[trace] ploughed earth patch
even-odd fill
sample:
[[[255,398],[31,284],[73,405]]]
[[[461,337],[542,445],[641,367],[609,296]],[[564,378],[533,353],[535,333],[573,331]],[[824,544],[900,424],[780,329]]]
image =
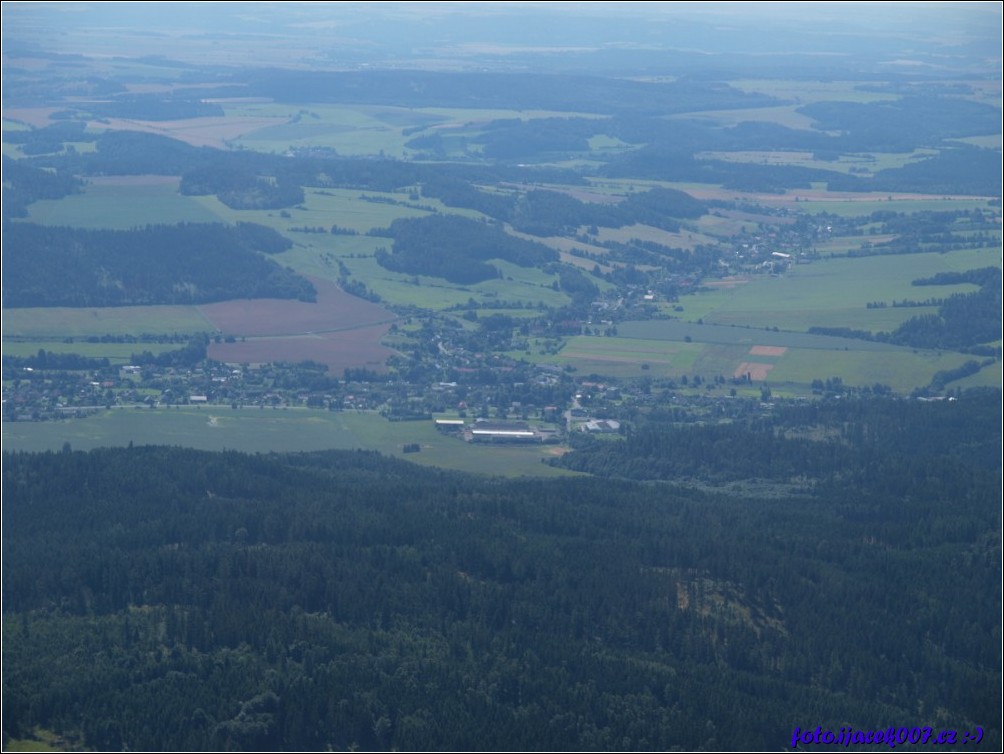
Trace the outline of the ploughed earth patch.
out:
[[[232,363],[263,363],[275,361],[299,362],[309,360],[327,365],[333,374],[339,374],[346,368],[362,368],[385,372],[385,361],[396,352],[379,343],[396,316],[382,306],[348,294],[331,281],[311,277],[317,292],[317,301],[312,303],[278,299],[237,300],[204,305],[198,309],[225,336],[234,336],[235,342],[211,343],[208,353],[210,358]]]
[[[787,350],[787,347],[773,346],[755,345],[749,351],[750,355],[767,356],[781,356],[785,354]]]
[[[738,378],[748,375],[752,381],[761,381],[765,380],[769,372],[773,369],[774,365],[770,364],[753,362],[742,362],[735,370],[733,377]]]

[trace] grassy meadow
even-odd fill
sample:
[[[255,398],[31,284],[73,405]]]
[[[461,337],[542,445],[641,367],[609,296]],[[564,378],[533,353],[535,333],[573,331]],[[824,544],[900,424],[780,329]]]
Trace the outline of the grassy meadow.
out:
[[[227,104],[226,115],[233,118],[283,118],[285,123],[270,125],[244,134],[230,141],[230,145],[272,153],[282,153],[298,147],[322,147],[334,149],[342,156],[380,156],[402,159],[416,153],[404,145],[415,136],[441,132],[447,153],[456,156],[478,152],[481,148],[468,140],[481,133],[483,126],[493,120],[559,117],[590,117],[590,114],[528,110],[441,108],[411,108],[382,105],[316,104],[301,107],[268,103]],[[597,147],[601,152],[618,148],[614,143],[598,142]],[[420,132],[404,131],[424,126]]]
[[[217,223],[220,218],[194,197],[184,196],[178,193],[179,178],[156,176],[149,176],[147,181],[133,179],[138,177],[129,177],[113,178],[98,182],[93,180],[85,186],[84,191],[58,200],[40,200],[30,205],[28,221],[48,226],[68,226],[92,229],[117,229],[122,230],[154,224],[197,223]]]
[[[958,353],[918,350],[867,341],[739,327],[713,326],[651,320],[621,323],[618,336],[577,336],[570,338],[558,354],[533,354],[533,341],[529,358],[535,361],[573,367],[578,377],[594,374],[603,377],[625,379],[642,377],[682,379],[700,376],[705,384],[720,376],[728,380],[750,374],[754,384],[782,388],[793,394],[808,394],[813,380],[839,376],[849,386],[862,387],[881,383],[902,394],[929,384],[936,372],[957,368],[973,357]],[[972,380],[973,384],[985,384],[991,377],[981,374]]]
[[[89,358],[107,358],[111,364],[129,364],[131,354],[147,351],[156,354],[181,348],[184,344],[136,343],[105,343],[75,342],[67,343],[57,340],[22,340],[14,341],[5,338],[2,343],[2,352],[3,356],[26,357],[35,356],[40,349],[53,354],[75,354]]]
[[[679,302],[686,320],[717,324],[774,327],[784,330],[804,331],[813,326],[847,327],[875,332],[893,329],[904,320],[927,311],[919,308],[866,308],[869,302],[891,302],[905,299],[920,300],[976,290],[975,286],[967,284],[943,286],[913,286],[910,281],[943,272],[1001,265],[1000,250],[982,249],[940,253],[823,259],[807,264],[796,265],[781,277],[751,276],[682,297]]]
[[[569,474],[540,462],[554,454],[554,446],[526,445],[475,445],[438,432],[431,421],[389,422],[374,412],[334,412],[299,408],[281,409],[246,408],[237,410],[219,406],[168,408],[120,408],[79,419],[57,422],[3,423],[3,444],[5,449],[31,451],[59,450],[67,441],[75,451],[132,444],[178,445],[207,450],[227,449],[253,453],[314,451],[333,449],[367,449],[402,457],[412,462],[470,472],[507,476],[553,476]],[[404,454],[404,444],[419,443],[421,452]]]
[[[49,308],[24,308],[3,310],[3,332],[5,337],[17,337],[23,339],[39,338],[43,339],[72,337],[76,339],[102,335],[183,334],[211,331],[215,329],[207,318],[194,306],[136,306],[130,307],[76,308],[53,307]]]
[[[862,175],[870,175],[882,170],[900,168],[908,164],[928,158],[936,154],[936,150],[920,149],[912,152],[896,153],[880,153],[846,154],[832,160],[817,159],[811,151],[787,151],[783,150],[761,151],[714,151],[698,153],[695,157],[729,162],[777,166],[782,165],[832,171],[847,174],[856,173]]]

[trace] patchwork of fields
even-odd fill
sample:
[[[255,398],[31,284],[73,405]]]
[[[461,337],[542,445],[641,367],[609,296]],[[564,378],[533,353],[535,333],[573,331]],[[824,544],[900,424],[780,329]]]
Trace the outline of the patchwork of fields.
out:
[[[594,375],[625,379],[642,377],[682,379],[698,376],[706,383],[722,376],[727,380],[747,378],[754,384],[769,384],[770,388],[805,393],[813,380],[839,376],[849,386],[887,385],[897,392],[908,393],[915,388],[928,384],[937,372],[957,368],[972,358],[955,352],[918,350],[868,341],[735,326],[703,325],[671,320],[651,320],[620,323],[617,336],[576,336],[557,354],[534,357],[542,362],[574,367],[579,376]],[[993,384],[993,374],[989,373],[974,384]]]
[[[554,267],[531,268],[494,260],[501,277],[468,286],[438,278],[387,271],[376,262],[375,253],[393,242],[381,232],[396,220],[447,212],[485,221],[486,215],[421,195],[420,185],[389,192],[305,187],[303,202],[283,208],[232,209],[215,196],[182,196],[178,175],[93,175],[78,194],[31,202],[26,220],[48,226],[121,229],[161,223],[254,222],[280,232],[294,245],[273,259],[312,280],[319,294],[315,304],[286,300],[235,300],[200,306],[4,310],[4,355],[32,356],[38,349],[125,361],[136,350],[168,351],[171,345],[82,342],[103,337],[208,333],[220,336],[209,347],[209,358],[235,363],[318,361],[336,375],[351,367],[386,373],[391,343],[404,347],[419,325],[402,328],[394,342],[384,339],[400,312],[423,311],[459,322],[468,304],[522,318],[571,304]],[[560,346],[534,338],[509,356],[569,368],[573,374],[627,379],[657,377],[743,380],[740,391],[762,384],[804,395],[812,381],[839,375],[850,387],[883,383],[904,394],[928,384],[936,373],[957,368],[972,357],[957,352],[913,350],[875,342],[809,335],[811,327],[846,328],[874,333],[891,332],[913,316],[936,313],[937,306],[892,306],[894,302],[972,292],[977,286],[966,284],[917,288],[911,280],[1001,264],[999,246],[907,255],[848,258],[842,255],[895,237],[874,233],[821,238],[815,250],[823,257],[773,276],[748,271],[722,279],[708,278],[698,291],[655,304],[666,319],[617,322],[616,335],[562,337]],[[802,216],[823,213],[858,218],[876,213],[951,212],[988,209],[988,197],[904,192],[835,192],[819,182],[779,191],[737,191],[718,184],[604,177],[605,162],[646,146],[595,132],[580,147],[554,151],[535,165],[580,168],[585,185],[566,185],[555,179],[533,184],[507,179],[497,193],[517,195],[533,186],[599,206],[615,205],[636,191],[657,187],[681,189],[697,199],[726,203],[672,232],[641,223],[545,238],[507,231],[558,250],[562,262],[585,272],[602,295],[618,288],[612,275],[630,266],[616,257],[616,247],[648,242],[695,253],[760,227],[790,228]],[[415,136],[438,138],[438,158],[478,163],[498,124],[605,118],[595,113],[517,109],[338,104],[289,105],[263,98],[211,97],[204,101],[223,107],[225,115],[159,121],[111,117],[87,122],[89,131],[137,131],[170,137],[192,145],[292,156],[305,149],[329,155],[431,160],[431,151],[406,145]],[[779,126],[814,134],[816,123],[799,109],[814,102],[877,103],[898,99],[896,94],[862,89],[857,82],[753,79],[731,82],[737,89],[778,97],[778,105],[667,115],[671,123]],[[862,176],[915,164],[938,153],[928,148],[821,156],[808,147],[695,150],[694,159],[750,166],[822,169]],[[261,424],[254,433],[287,447],[303,419],[303,441],[310,447],[397,447],[365,423],[346,436],[347,415],[333,434],[330,418],[291,413]],[[452,445],[445,452],[412,425],[398,425],[401,436],[423,443],[422,459],[474,469]],[[4,130],[13,132],[55,124],[56,108],[22,108],[5,112]],[[128,412],[114,411],[106,419],[86,419],[81,428],[107,422],[116,438],[131,432]],[[958,387],[1000,384],[999,362],[955,383]],[[177,414],[178,437],[203,433],[199,415]],[[243,412],[216,421],[213,437],[229,437],[225,428],[251,419]],[[384,305],[346,294],[337,282],[360,284]],[[159,437],[171,438],[173,412],[154,412]],[[958,138],[957,143],[999,148],[999,135]],[[134,84],[134,92],[160,91],[158,83]],[[993,102],[996,95],[979,87],[972,97]],[[27,153],[11,142],[4,153],[23,158]],[[254,448],[235,431],[233,447]],[[80,141],[80,154],[96,149],[94,142]],[[499,449],[522,459],[526,449]],[[204,81],[205,94],[212,95],[214,84]],[[637,270],[655,269],[648,258]],[[129,63],[106,63],[117,70]]]

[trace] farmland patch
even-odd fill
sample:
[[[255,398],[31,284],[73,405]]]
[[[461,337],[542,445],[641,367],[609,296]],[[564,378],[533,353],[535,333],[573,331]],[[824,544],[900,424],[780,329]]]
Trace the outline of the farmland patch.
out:
[[[170,176],[109,176],[90,178],[82,193],[70,195],[57,200],[40,200],[29,205],[29,221],[50,226],[65,226],[92,229],[111,229],[126,230],[147,225],[162,224],[219,222],[219,217],[198,200],[178,193],[179,178]]]
[[[766,380],[767,376],[774,366],[773,364],[762,363],[758,362],[741,362],[734,372],[732,377],[739,378],[746,376],[752,381],[756,382]]]
[[[329,280],[311,278],[318,294],[316,302],[310,303],[277,299],[239,300],[210,304],[199,308],[217,330],[235,339],[231,342],[213,343],[209,349],[209,358],[234,363],[263,363],[277,361],[297,362],[310,360],[327,365],[333,373],[340,374],[347,368],[364,368],[384,372],[386,360],[396,352],[379,344],[395,315],[379,305],[346,293]]]
[[[804,331],[813,326],[846,327],[874,332],[891,330],[910,317],[926,312],[914,307],[891,307],[894,301],[926,299],[933,295],[941,297],[974,291],[973,285],[939,286],[935,293],[910,284],[915,279],[940,273],[1001,265],[999,250],[979,250],[967,249],[944,254],[935,253],[851,258],[827,258],[808,264],[795,265],[782,277],[753,276],[743,285],[733,285],[729,279],[721,287],[705,286],[708,290],[680,297],[679,304],[689,320],[701,319],[707,324],[752,326]],[[866,308],[872,302],[885,302],[885,308]],[[767,345],[787,345],[783,343],[763,343]]]
[[[214,329],[212,325],[196,306],[133,306],[127,307],[77,308],[56,307],[7,309],[3,310],[4,335],[26,338],[69,337],[80,338],[105,335],[134,335],[151,334],[155,335],[179,333],[190,334]]]
[[[129,364],[131,355],[147,351],[156,354],[177,349],[182,346],[175,343],[110,343],[78,341],[67,343],[60,340],[45,339],[37,340],[19,340],[15,341],[5,338],[2,344],[2,352],[4,356],[33,357],[42,349],[51,354],[76,354],[83,357],[100,359],[107,358],[111,364]]]
[[[339,376],[348,368],[363,368],[376,372],[387,372],[386,360],[397,352],[380,344],[380,340],[386,333],[390,325],[386,323],[358,327],[337,332],[297,336],[258,337],[236,342],[213,343],[209,346],[208,353],[209,358],[230,363],[258,364],[272,362],[287,362],[294,363],[309,361],[325,364],[333,376]]]
[[[182,141],[196,147],[208,146],[220,149],[228,148],[230,142],[244,135],[269,126],[276,126],[286,121],[282,118],[256,117],[211,116],[170,121],[147,121],[119,118],[113,118],[89,122],[88,127],[94,130],[114,130],[137,131],[164,136]]]
[[[904,348],[880,354],[863,351],[823,351],[803,349],[791,349],[771,370],[769,382],[771,386],[786,384],[805,386],[813,380],[839,376],[845,384],[858,387],[871,386],[877,383],[888,386],[898,393],[907,394],[914,389],[928,385],[937,372],[958,368],[973,356],[951,352],[914,350]]]
[[[769,346],[758,345],[752,347],[750,350],[750,355],[759,356],[782,356],[787,351],[787,347]]]
[[[220,331],[227,335],[242,336],[269,336],[314,334],[331,332],[390,322],[396,316],[382,307],[346,293],[330,281],[312,277],[312,281],[317,291],[317,301],[310,303],[279,299],[236,300],[210,304],[199,307],[204,316]]]
[[[375,412],[337,412],[299,408],[244,408],[216,407],[121,408],[66,422],[3,422],[3,447],[26,451],[58,450],[68,441],[74,450],[88,450],[100,447],[157,444],[212,450],[235,450],[243,452],[290,452],[361,448],[375,450],[420,464],[478,473],[509,476],[567,476],[570,472],[541,463],[552,446],[487,446],[472,444],[439,433],[431,422],[389,422]],[[422,451],[404,455],[403,446],[417,443]]]
[[[679,320],[645,320],[623,322],[618,325],[618,336],[624,339],[642,339],[744,346],[746,353],[755,346],[761,348],[802,348],[826,350],[847,349],[875,352],[887,351],[899,347],[877,342],[780,330],[776,331],[758,328],[740,326],[690,323]]]

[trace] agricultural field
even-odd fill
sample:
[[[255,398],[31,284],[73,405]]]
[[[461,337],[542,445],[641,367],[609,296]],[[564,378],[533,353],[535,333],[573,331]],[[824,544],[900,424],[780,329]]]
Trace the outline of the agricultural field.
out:
[[[804,349],[791,349],[776,361],[766,380],[772,388],[795,388],[809,384],[815,379],[826,379],[839,376],[846,385],[857,387],[871,386],[876,383],[888,386],[896,393],[907,394],[914,389],[927,385],[938,372],[956,369],[974,357],[959,353],[944,351],[916,350],[903,348],[879,353],[864,351],[843,351]],[[981,371],[971,384],[992,385],[993,371],[983,376]],[[999,377],[999,364],[996,373]],[[950,386],[957,387],[953,381]]]
[[[196,147],[226,148],[246,134],[271,127],[281,127],[282,119],[276,118],[218,116],[220,117],[201,117],[170,121],[149,121],[113,118],[89,122],[88,127],[94,130],[117,130],[138,131],[176,139]]]
[[[261,127],[247,130],[227,142],[230,146],[280,154],[299,147],[319,147],[333,149],[341,156],[378,156],[404,159],[416,153],[405,144],[417,135],[443,134],[445,152],[453,157],[476,154],[481,147],[469,141],[482,132],[484,125],[499,119],[530,119],[554,117],[591,117],[587,114],[533,110],[438,108],[411,108],[354,104],[327,105],[313,104],[304,108],[274,104],[235,104],[226,105],[227,117],[236,123],[273,120]],[[604,142],[600,149],[617,148]]]
[[[567,184],[552,170],[525,178],[473,181],[478,190],[513,195],[536,188],[558,191],[585,203],[616,203],[635,192],[657,187],[676,188],[717,204],[673,233],[643,224],[604,229],[583,243],[582,228],[563,237],[538,238],[506,228],[512,235],[546,244],[559,252],[560,262],[590,272],[597,266],[607,279],[587,277],[609,304],[621,296],[629,308],[639,292],[616,277],[627,264],[620,250],[599,245],[649,241],[680,249],[717,248],[727,262],[733,237],[764,227],[792,226],[798,217],[823,212],[858,218],[877,211],[916,212],[979,209],[999,213],[986,197],[897,192],[834,192],[823,183],[778,193],[731,190],[717,184],[600,177],[638,146],[686,148],[693,159],[771,167],[795,166],[864,175],[911,165],[937,154],[949,140],[877,145],[880,151],[833,150],[834,160],[822,159],[809,147],[751,141],[743,149],[710,137],[684,146],[659,142],[659,126],[636,138],[620,124],[657,117],[678,122],[681,131],[732,127],[747,121],[815,132],[816,122],[798,109],[816,103],[867,105],[913,96],[911,88],[877,80],[778,78],[755,66],[746,77],[723,82],[744,93],[768,95],[745,109],[734,95],[720,108],[703,104],[689,112],[659,111],[647,100],[610,111],[605,100],[551,110],[527,100],[524,83],[509,84],[511,104],[478,108],[481,92],[450,107],[324,102],[283,100],[282,93],[243,97],[226,70],[198,76],[185,66],[150,57],[166,40],[152,38],[143,60],[107,56],[90,60],[90,71],[121,84],[125,97],[193,98],[193,104],[219,106],[224,115],[155,120],[144,117],[88,117],[88,131],[142,131],[213,149],[260,153],[263,178],[281,174],[281,161],[339,156],[421,161],[424,170],[440,161],[451,182],[474,166],[575,169]],[[178,176],[108,175],[94,169],[81,193],[29,202],[26,221],[51,226],[122,229],[157,223],[252,222],[272,228],[294,243],[273,260],[311,279],[318,290],[317,304],[280,300],[235,300],[200,306],[4,310],[3,354],[29,356],[42,349],[124,361],[137,349],[159,352],[175,346],[85,343],[82,339],[104,336],[213,333],[222,337],[209,345],[209,358],[238,363],[314,361],[328,365],[330,376],[354,366],[384,372],[395,347],[411,350],[427,322],[458,323],[464,336],[479,336],[479,324],[462,319],[468,303],[482,307],[479,318],[495,312],[523,319],[580,306],[568,319],[586,322],[595,311],[557,288],[555,267],[526,268],[493,259],[502,277],[470,285],[383,269],[374,254],[393,240],[372,233],[402,219],[444,212],[482,220],[486,215],[419,195],[422,186],[400,186],[396,192],[304,187],[304,199],[269,204],[269,209],[232,209],[215,196],[182,196]],[[1001,264],[999,247],[893,257],[844,258],[839,255],[893,238],[860,234],[820,240],[813,249],[825,257],[775,277],[744,271],[728,279],[705,278],[698,292],[655,304],[667,320],[617,322],[617,335],[545,339],[515,334],[503,354],[570,368],[576,377],[597,373],[620,378],[701,376],[743,377],[801,392],[812,379],[837,375],[853,386],[880,382],[907,392],[962,362],[962,354],[913,352],[876,343],[809,336],[808,327],[843,327],[875,333],[892,331],[909,318],[935,312],[937,307],[891,307],[892,301],[941,297],[976,290],[972,284],[916,288],[911,279]],[[61,107],[80,110],[85,101],[58,95],[60,108],[29,99],[5,111],[3,130],[10,135],[62,122]],[[527,155],[492,161],[493,135],[516,122],[539,121],[543,138]],[[260,47],[257,63],[313,65],[275,41],[235,31],[228,43],[241,51]],[[999,82],[966,77],[952,84],[969,101],[1000,106]],[[653,291],[667,291],[667,275],[649,257],[632,266]],[[219,61],[214,43],[194,38],[180,44],[179,56],[198,55],[208,67]],[[123,31],[102,30],[82,42],[81,55],[131,36]],[[24,65],[58,78],[77,74],[58,60],[36,59]],[[952,142],[999,150],[1000,135],[967,136],[963,127]],[[610,118],[612,135],[577,129],[582,118]],[[991,384],[1000,366],[967,377],[958,384]],[[338,283],[364,287],[380,304],[345,294]],[[328,60],[329,32],[314,30],[321,60]],[[3,153],[32,162],[31,150],[10,142]],[[670,84],[679,80],[672,76],[646,75],[635,80]],[[405,146],[412,138],[432,136],[421,149]],[[77,142],[78,154],[95,149],[95,142]],[[435,442],[416,461],[436,457]],[[132,38],[120,54],[140,49]],[[430,92],[430,103],[453,97]],[[468,48],[458,70],[469,70]],[[548,328],[547,315],[533,327]]]
[[[920,300],[976,290],[974,285],[959,285],[919,287],[911,285],[911,281],[943,272],[1002,265],[999,251],[986,249],[922,254],[824,259],[794,266],[781,277],[752,276],[717,285],[710,290],[681,297],[679,303],[684,309],[683,317],[689,321],[702,320],[707,323],[744,325],[804,331],[813,326],[848,327],[876,332],[892,328],[922,311],[914,308],[890,308],[893,301],[906,299]],[[866,309],[869,302],[885,302],[890,307],[879,309]]]
[[[530,356],[535,361],[573,367],[579,377],[595,374],[604,377],[623,379],[643,377],[680,379],[700,376],[705,384],[717,377],[728,379],[747,377],[755,385],[764,384],[796,394],[807,394],[813,380],[840,376],[848,386],[862,387],[880,383],[904,394],[927,384],[937,372],[956,368],[972,358],[962,354],[919,350],[867,341],[738,327],[711,326],[661,321],[622,322],[616,336],[578,336],[571,338],[556,355]]]
[[[328,280],[313,278],[318,294],[316,303],[273,299],[239,300],[196,306],[116,307],[81,309],[48,308],[4,310],[4,354],[19,355],[27,347],[34,354],[39,347],[54,351],[107,356],[114,361],[125,360],[130,353],[146,350],[159,351],[150,344],[93,344],[85,343],[61,344],[50,341],[68,338],[81,339],[106,335],[162,335],[218,332],[236,340],[210,344],[210,358],[239,363],[259,363],[273,360],[294,361],[312,360],[329,365],[339,374],[347,367],[364,367],[381,371],[392,351],[379,343],[396,316],[381,306],[350,295]],[[14,336],[24,343],[11,341]]]
[[[924,149],[903,153],[876,153],[840,155],[837,159],[825,160],[815,157],[812,152],[775,150],[771,151],[725,151],[696,153],[696,158],[765,165],[785,165],[824,170],[848,174],[869,175],[881,170],[901,168],[905,165],[928,158],[936,154],[935,150]]]
[[[688,120],[725,127],[732,127],[744,122],[760,122],[774,124],[794,129],[809,130],[813,128],[814,122],[812,118],[796,111],[801,105],[792,104],[754,108],[747,108],[731,110],[718,110],[702,112],[696,112],[666,116],[668,120]]]
[[[835,101],[865,103],[895,99],[897,95],[863,90],[858,81],[809,81],[794,79],[739,79],[728,81],[731,86],[744,91],[760,93],[786,100],[793,100],[801,105],[822,101]]]
[[[278,336],[314,334],[350,330],[370,325],[388,323],[395,319],[395,315],[378,305],[347,294],[331,282],[319,279],[312,279],[318,299],[312,303],[281,299],[244,299],[203,305],[198,308],[215,329],[227,335],[242,336]]]
[[[701,344],[636,338],[598,336],[572,336],[556,355],[543,354],[529,357],[535,361],[573,367],[577,376],[581,377],[592,374],[623,379],[628,379],[649,376],[655,378],[694,374],[694,365],[703,350]]]
[[[71,195],[58,200],[39,200],[30,206],[28,221],[44,225],[86,228],[128,229],[153,224],[196,223],[219,222],[219,217],[194,197],[184,196],[178,193],[180,178],[168,176],[108,176],[89,178],[83,193]]]
[[[232,363],[264,363],[272,361],[298,362],[308,360],[326,364],[334,374],[340,374],[348,367],[384,371],[386,359],[395,352],[379,344],[396,316],[381,306],[347,294],[331,282],[314,278],[313,282],[317,291],[317,301],[312,303],[278,299],[238,300],[205,305],[199,308],[218,331],[234,338],[234,342],[212,343],[209,348],[209,358]]]
[[[74,308],[55,307],[45,308],[3,309],[3,331],[5,337],[32,338],[67,338],[81,339],[89,337],[150,334],[155,335],[188,334],[214,330],[213,324],[195,306],[136,306],[130,307]]]
[[[381,340],[390,327],[387,323],[367,326],[361,326],[343,331],[280,337],[254,337],[231,343],[212,343],[208,349],[208,358],[229,363],[258,364],[273,362],[297,363],[304,361],[311,361],[326,365],[332,375],[342,374],[348,368],[364,368],[377,373],[386,372],[386,360],[396,352],[382,345]]]
[[[315,451],[331,449],[367,449],[405,458],[416,463],[470,472],[506,476],[560,476],[572,473],[541,463],[555,453],[554,446],[526,445],[475,445],[437,431],[432,421],[390,422],[374,412],[333,412],[298,408],[270,409],[209,406],[153,409],[121,408],[66,422],[4,422],[3,427],[3,447],[27,451],[59,450],[68,441],[74,450],[127,445],[178,445],[208,450],[233,450],[253,453]],[[421,452],[404,454],[404,445],[418,443]]]
[[[620,243],[629,243],[633,240],[649,241],[670,247],[691,250],[699,245],[713,243],[718,239],[695,230],[691,230],[684,228],[677,232],[671,232],[646,225],[636,224],[616,229],[606,228],[600,228],[597,237],[600,242],[612,241]]]
[[[148,351],[154,355],[179,348],[179,344],[163,343],[122,343],[82,342],[78,341],[67,343],[62,340],[45,339],[41,340],[12,340],[6,337],[2,343],[2,355],[24,358],[34,356],[41,350],[54,354],[76,354],[87,358],[108,359],[110,364],[129,364],[131,354]]]
[[[988,198],[982,198],[963,196],[943,196],[937,197],[909,194],[891,194],[887,195],[808,191],[800,190],[789,196],[786,201],[779,201],[779,206],[796,202],[801,211],[809,214],[820,213],[829,213],[844,217],[857,217],[868,216],[875,212],[890,211],[906,214],[925,212],[955,212],[977,210],[987,210],[992,207]]]
[[[471,299],[489,305],[503,303],[534,307],[541,303],[547,306],[561,306],[569,300],[565,294],[550,287],[555,277],[535,269],[525,268],[500,260],[490,260],[492,264],[502,271],[504,277],[468,285],[452,284],[441,278],[392,272],[382,268],[372,256],[342,259],[354,279],[364,281],[369,289],[380,296],[383,301],[400,306],[413,306],[436,311],[467,303]]]

